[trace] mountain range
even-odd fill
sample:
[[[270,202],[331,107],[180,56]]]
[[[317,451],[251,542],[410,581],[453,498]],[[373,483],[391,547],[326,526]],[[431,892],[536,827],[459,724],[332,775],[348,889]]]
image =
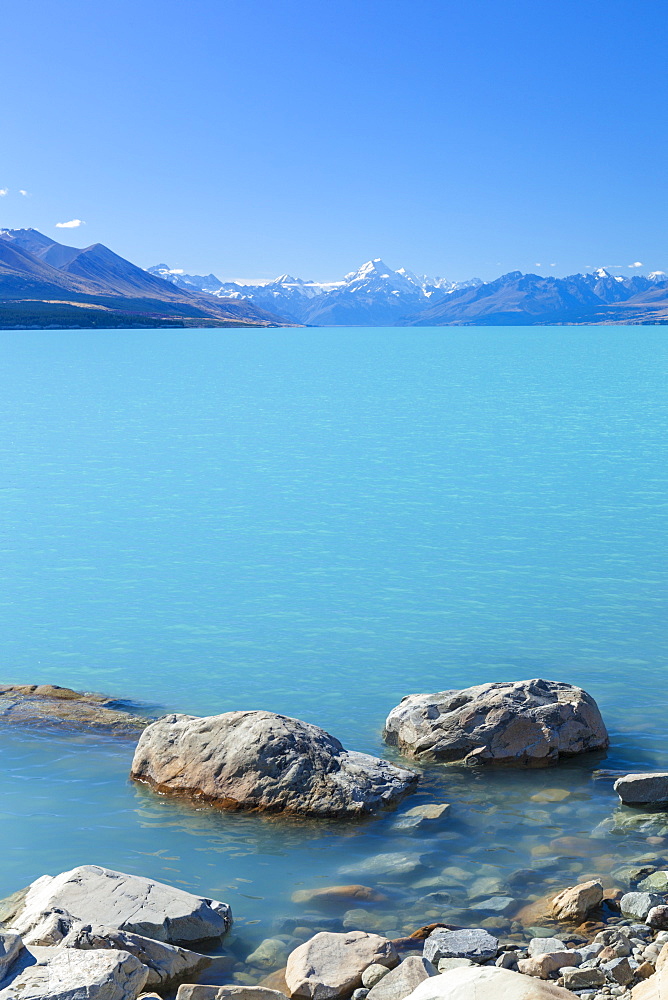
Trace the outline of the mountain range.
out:
[[[34,229],[10,230],[3,228],[0,232],[0,327],[80,326],[84,327],[151,326],[161,325],[178,326],[263,326],[286,325],[281,318],[267,313],[248,300],[210,295],[200,291],[177,287],[136,266],[99,243],[82,249],[60,244]]]
[[[244,300],[295,323],[316,326],[386,326],[625,324],[668,322],[668,277],[662,272],[628,277],[614,276],[604,269],[558,278],[513,271],[487,283],[476,279],[458,283],[416,275],[404,268],[393,270],[376,258],[336,282],[319,283],[283,275],[268,284],[247,285],[221,281],[212,274],[206,276],[188,275],[160,263],[148,271],[178,287],[228,299]]]
[[[214,275],[190,275],[161,264],[144,270],[99,243],[82,249],[64,245],[33,229],[0,229],[0,328],[203,326],[408,326],[618,324],[668,323],[668,278],[663,272],[622,277],[601,269],[560,278],[513,271],[494,280],[458,282],[420,276],[404,268],[393,270],[377,257],[334,282],[313,282],[284,274],[269,283],[222,282]]]

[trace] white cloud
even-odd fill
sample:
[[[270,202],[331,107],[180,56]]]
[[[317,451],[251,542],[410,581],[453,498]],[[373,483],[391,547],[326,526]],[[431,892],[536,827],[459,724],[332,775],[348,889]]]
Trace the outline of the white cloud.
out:
[[[20,189],[19,191],[20,195],[28,197],[28,193],[27,190],[23,189]]]
[[[644,266],[642,262],[637,261],[627,266],[630,268],[639,268]]]
[[[86,223],[79,219],[73,219],[73,220],[66,222],[59,223],[55,224],[55,228],[77,228]]]
[[[0,197],[3,197],[7,195],[8,193],[8,189],[6,188],[0,188]]]
[[[541,267],[542,265],[541,263],[537,262],[533,265],[536,267]]]

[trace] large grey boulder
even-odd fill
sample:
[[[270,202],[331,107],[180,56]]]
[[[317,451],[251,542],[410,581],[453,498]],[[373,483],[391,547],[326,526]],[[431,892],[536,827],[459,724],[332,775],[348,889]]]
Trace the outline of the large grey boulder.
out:
[[[107,950],[80,951],[58,947],[48,959],[25,969],[8,984],[0,988],[0,1000],[134,1000],[142,991],[148,975],[148,970],[135,956],[123,951]]]
[[[608,747],[608,734],[594,699],[580,688],[562,682],[534,679],[525,681],[487,683],[464,689],[406,696],[390,713],[386,721],[384,735],[387,743],[420,760],[445,761],[465,761],[472,764],[495,762],[502,764],[544,766],[556,763],[561,756],[570,756]]]
[[[239,711],[203,718],[176,714],[168,715],[149,726],[140,737],[132,763],[131,776],[163,792],[181,793],[228,808],[240,808],[301,814],[317,817],[343,817],[356,816],[392,805],[412,789],[419,779],[415,773],[368,755],[346,750],[339,741],[317,726],[265,711]]]
[[[330,1000],[334,998],[347,997],[362,984],[362,972],[372,964],[380,964],[390,968],[397,966],[399,959],[392,942],[381,936],[360,931],[352,931],[345,933],[321,932],[295,949],[288,958],[285,979],[291,997],[298,997],[307,1000]]]
[[[138,958],[148,969],[146,985],[150,987],[158,986],[165,987],[176,981],[181,981],[188,976],[194,976],[210,965],[212,961],[210,957],[170,944],[126,931],[122,931],[112,927],[84,925],[76,922],[62,941],[62,947],[84,950],[99,949],[109,949],[128,952]]]
[[[438,974],[432,963],[421,957],[416,955],[406,957],[400,964],[381,978],[370,990],[367,996],[367,1000],[404,1000],[424,980]]]
[[[652,805],[659,807],[668,808],[668,772],[654,772],[652,773],[631,773],[618,779],[614,784],[614,788],[623,803],[631,806]]]
[[[22,935],[27,943],[50,945],[62,940],[63,934],[58,926],[63,914],[85,924],[108,926],[160,941],[178,944],[221,938],[229,928],[232,920],[230,907],[224,903],[194,895],[183,890],[139,876],[125,874],[93,865],[85,865],[55,876],[43,876],[31,884],[23,902],[23,907],[13,919],[11,929]],[[71,927],[65,926],[65,934]]]
[[[441,959],[462,958],[480,964],[484,963],[496,957],[500,941],[481,928],[450,931],[443,929],[435,929],[424,942],[423,951],[423,957],[434,964],[438,964]]]

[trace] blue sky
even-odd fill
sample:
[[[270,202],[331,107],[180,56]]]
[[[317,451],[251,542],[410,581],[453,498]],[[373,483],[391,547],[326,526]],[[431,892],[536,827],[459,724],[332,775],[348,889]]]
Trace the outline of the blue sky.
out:
[[[335,279],[371,257],[381,256],[389,265],[452,278],[493,277],[512,268],[561,275],[605,264],[631,275],[630,263],[668,271],[665,125],[668,102],[665,50],[668,6],[660,0],[467,1],[433,0],[159,0],[4,0],[2,15],[0,192],[0,226],[32,226],[64,242],[83,246],[99,240],[145,267],[158,262],[220,277],[271,278],[284,271],[315,280]],[[56,229],[55,225],[81,219],[86,226]]]

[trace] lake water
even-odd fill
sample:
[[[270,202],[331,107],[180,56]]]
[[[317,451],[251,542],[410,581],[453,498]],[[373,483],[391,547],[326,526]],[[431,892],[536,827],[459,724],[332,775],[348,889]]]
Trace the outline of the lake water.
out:
[[[261,939],[305,925],[318,925],[290,896],[297,889],[357,881],[384,889],[392,902],[346,919],[346,925],[399,934],[436,919],[478,923],[487,913],[462,911],[499,892],[525,898],[651,853],[668,854],[668,826],[661,817],[634,826],[617,806],[610,778],[593,778],[592,770],[667,767],[666,679],[667,343],[665,329],[573,328],[7,332],[0,335],[0,502],[2,682],[52,682],[131,699],[154,709],[206,714],[257,707],[321,724],[351,748],[393,757],[379,737],[386,714],[404,694],[540,676],[577,683],[597,698],[613,740],[606,760],[586,760],[539,772],[473,772],[457,767],[428,767],[420,791],[400,806],[398,815],[423,800],[451,802],[449,820],[427,835],[393,829],[397,813],[355,824],[307,823],[190,809],[127,781],[133,747],[98,737],[5,728],[0,734],[1,896],[40,876],[87,863],[143,874],[231,902],[237,924],[225,946],[242,962]],[[369,859],[389,851],[415,856],[413,873],[364,872]],[[555,786],[569,793],[561,802],[539,803],[530,796]],[[512,872],[533,867],[536,883],[517,888]],[[235,973],[258,979],[268,971],[238,966]]]

